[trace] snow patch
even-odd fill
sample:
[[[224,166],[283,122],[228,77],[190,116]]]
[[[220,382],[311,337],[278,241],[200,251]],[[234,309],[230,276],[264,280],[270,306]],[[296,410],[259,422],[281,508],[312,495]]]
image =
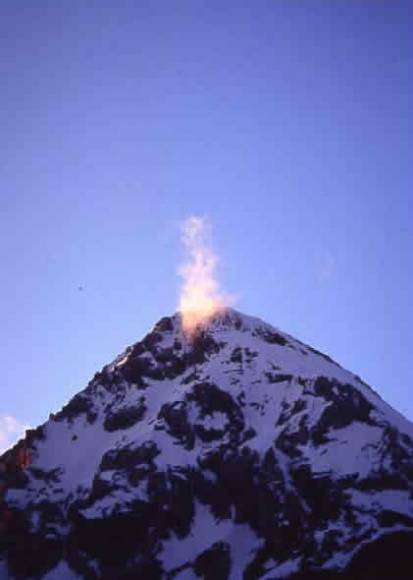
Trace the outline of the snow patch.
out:
[[[179,567],[188,562],[194,561],[196,557],[217,542],[227,542],[230,547],[230,554],[232,562],[230,580],[239,580],[246,566],[253,557],[255,552],[263,542],[247,524],[235,524],[230,520],[216,520],[208,507],[196,501],[195,506],[195,514],[190,533],[186,538],[181,539],[172,534],[169,539],[163,542],[163,547],[160,557],[163,562],[165,569],[169,571]]]

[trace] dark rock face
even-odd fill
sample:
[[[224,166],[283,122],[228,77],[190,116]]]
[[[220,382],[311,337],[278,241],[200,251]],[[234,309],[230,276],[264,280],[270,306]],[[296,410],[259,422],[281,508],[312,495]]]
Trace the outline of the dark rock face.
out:
[[[189,449],[193,448],[195,440],[194,430],[188,419],[187,406],[185,402],[176,402],[167,404],[169,403],[163,405],[158,416],[159,418],[164,420],[168,433],[173,437],[178,440],[179,443]]]
[[[106,415],[103,424],[106,431],[114,431],[131,427],[143,418],[146,408],[142,402],[135,406],[127,406],[116,410],[112,410]]]
[[[329,380],[324,377],[318,377],[313,386],[314,396],[321,397],[330,403],[325,409],[316,426],[312,431],[311,435],[314,443],[319,444],[327,441],[326,436],[330,429],[339,429],[347,426],[356,421],[371,424],[370,413],[373,409],[372,405],[366,399],[359,391],[349,384],[341,384],[333,380]],[[335,388],[337,394],[333,393]]]
[[[58,413],[56,415],[54,420],[58,421],[62,421],[66,419],[70,422],[71,421],[83,414],[85,415],[89,423],[92,423],[96,420],[97,416],[93,410],[93,406],[89,398],[85,394],[81,393],[82,394],[77,395]]]
[[[258,329],[257,334],[266,342],[270,344],[276,344],[281,346],[285,346],[288,342],[288,341],[284,336],[279,333],[265,329]]]
[[[413,567],[413,427],[398,417],[361,380],[340,368],[328,357],[257,320],[230,311],[218,317],[189,340],[180,331],[179,317],[163,318],[147,336],[95,375],[89,385],[44,425],[27,433],[27,438],[1,458],[6,491],[0,498],[0,514],[7,513],[7,524],[0,528],[0,576],[5,568],[9,578],[41,578],[53,569],[56,577],[173,579],[188,578],[240,579],[277,578],[408,578]]]
[[[229,578],[231,567],[231,562],[229,546],[226,543],[218,542],[214,544],[207,550],[197,556],[193,568],[194,571],[197,576],[206,580],[226,580]]]

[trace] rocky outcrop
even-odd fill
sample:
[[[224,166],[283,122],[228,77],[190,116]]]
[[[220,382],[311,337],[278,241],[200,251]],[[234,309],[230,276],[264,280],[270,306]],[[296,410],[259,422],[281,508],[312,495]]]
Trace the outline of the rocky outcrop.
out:
[[[95,375],[87,387],[42,426],[27,433],[26,440],[4,455],[6,488],[2,501],[9,514],[7,524],[0,529],[0,567],[12,578],[40,578],[64,565],[75,578],[214,578],[218,579],[299,578],[405,578],[403,570],[412,569],[413,537],[413,427],[389,407],[368,386],[321,353],[262,322],[229,310],[215,319],[190,340],[182,333],[179,316],[162,318],[152,332]]]

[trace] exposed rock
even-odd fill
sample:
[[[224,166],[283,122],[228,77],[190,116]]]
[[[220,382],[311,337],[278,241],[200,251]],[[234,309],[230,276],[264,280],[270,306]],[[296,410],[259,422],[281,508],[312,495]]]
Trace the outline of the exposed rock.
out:
[[[41,578],[64,562],[74,576],[92,580],[132,578],[172,580],[187,577],[254,580],[260,578],[410,578],[413,529],[413,426],[388,407],[362,380],[344,370],[326,356],[265,323],[230,310],[214,317],[191,337],[182,332],[180,315],[162,318],[151,332],[95,375],[86,388],[43,425],[26,433],[26,437],[0,458],[0,554],[12,579]]]

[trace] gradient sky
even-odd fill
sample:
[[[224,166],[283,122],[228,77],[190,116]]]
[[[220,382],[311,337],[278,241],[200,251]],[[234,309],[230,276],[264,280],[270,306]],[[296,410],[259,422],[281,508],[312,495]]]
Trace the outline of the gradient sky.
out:
[[[0,117],[1,355],[0,414],[34,426],[65,404],[101,367],[145,334],[161,316],[175,312],[180,282],[176,271],[182,258],[179,225],[190,214],[207,216],[212,224],[215,247],[220,256],[220,278],[225,289],[237,297],[236,308],[262,318],[328,354],[371,384],[390,403],[412,420],[413,272],[413,116],[412,112],[413,72],[413,2],[393,0],[186,0],[164,1],[2,0],[0,8]]]

